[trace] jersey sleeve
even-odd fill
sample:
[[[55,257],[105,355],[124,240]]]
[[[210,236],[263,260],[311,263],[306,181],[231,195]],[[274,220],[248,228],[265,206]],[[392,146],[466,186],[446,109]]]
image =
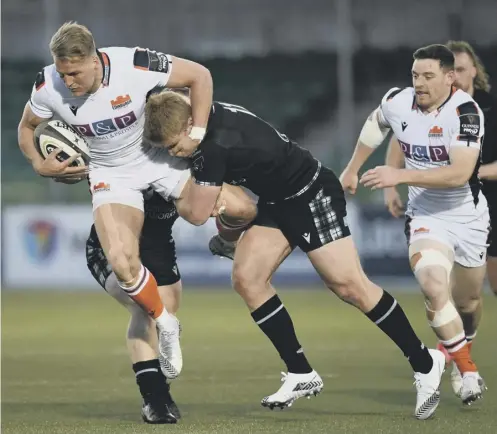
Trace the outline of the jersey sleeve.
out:
[[[34,84],[30,98],[29,103],[30,108],[35,115],[41,118],[47,119],[53,117],[54,113],[52,109],[52,105],[47,89],[47,85],[45,79],[45,74],[43,69],[42,71],[38,73]]]
[[[383,97],[380,104],[378,112],[378,120],[381,126],[386,127],[390,127],[391,110],[392,100],[396,95],[402,91],[402,88],[394,87],[389,90]]]
[[[481,148],[482,140],[484,133],[484,121],[482,112],[474,101],[470,101],[463,103],[456,108],[456,113],[454,113],[453,120],[451,127],[451,147],[464,146],[464,147]]]
[[[195,153],[191,156],[192,164],[191,169],[194,180],[198,185],[209,186],[222,186],[226,172],[227,154],[227,150],[218,144],[213,140],[205,139],[200,145]]]
[[[139,80],[140,80],[148,84],[150,88],[157,87],[155,86],[163,87],[167,85],[172,69],[172,58],[170,55],[148,49],[136,48],[133,57],[133,65],[135,69],[139,71]]]

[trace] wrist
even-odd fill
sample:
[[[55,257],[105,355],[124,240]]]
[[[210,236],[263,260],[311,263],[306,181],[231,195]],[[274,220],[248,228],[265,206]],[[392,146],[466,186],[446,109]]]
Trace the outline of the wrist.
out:
[[[193,140],[197,140],[200,142],[202,141],[206,133],[206,128],[193,126],[189,134],[189,138]]]

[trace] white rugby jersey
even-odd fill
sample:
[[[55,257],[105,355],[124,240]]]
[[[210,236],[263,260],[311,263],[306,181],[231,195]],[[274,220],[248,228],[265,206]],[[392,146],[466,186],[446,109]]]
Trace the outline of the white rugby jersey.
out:
[[[45,67],[38,75],[29,102],[31,109],[36,116],[43,118],[57,117],[71,125],[85,137],[89,143],[92,166],[105,166],[110,167],[138,162],[146,157],[148,152],[157,152],[142,144],[144,120],[144,111],[147,95],[153,88],[166,86],[172,70],[171,56],[162,53],[140,48],[111,47],[101,49],[97,52],[103,67],[103,77],[101,86],[95,93],[82,96],[73,96],[57,72],[54,64]]]
[[[452,147],[460,146],[480,149],[484,131],[484,120],[482,111],[470,95],[461,90],[454,90],[446,101],[436,110],[430,113],[424,113],[416,106],[414,89],[410,87],[405,89],[393,88],[383,97],[379,112],[380,123],[390,127],[399,141],[404,155],[407,169],[423,170],[445,166],[450,164],[449,152]],[[462,187],[438,189],[433,187],[429,189],[412,186],[408,187],[409,197],[407,211],[408,216],[428,215],[438,218],[462,223],[474,220],[487,211],[487,203],[481,191],[477,164],[475,170],[468,183]]]

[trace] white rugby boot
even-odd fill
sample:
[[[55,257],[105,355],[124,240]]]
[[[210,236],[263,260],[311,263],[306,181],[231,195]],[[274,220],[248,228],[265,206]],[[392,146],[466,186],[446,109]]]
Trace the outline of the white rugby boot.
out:
[[[233,260],[235,252],[236,246],[236,242],[225,241],[219,234],[212,237],[209,242],[209,248],[212,254],[215,255]]]
[[[414,373],[415,383],[417,394],[416,405],[414,414],[417,419],[424,420],[432,416],[439,404],[440,398],[440,384],[443,373],[445,369],[445,355],[440,351],[433,349],[428,349],[433,359],[433,366],[430,372],[426,374],[418,372]]]
[[[262,406],[270,408],[272,410],[276,407],[282,409],[292,406],[293,402],[299,398],[315,396],[320,393],[323,387],[323,381],[317,372],[313,370],[312,372],[304,374],[287,373],[282,372],[282,380],[283,384],[277,392],[262,399],[261,404]]]
[[[460,391],[460,397],[463,403],[468,406],[482,397],[482,392],[481,383],[485,388],[483,380],[477,372],[465,372],[462,376],[462,385]]]
[[[452,387],[454,392],[457,397],[461,397],[461,394],[463,386],[463,377],[460,372],[455,363],[456,362],[452,362],[452,369],[450,378]],[[482,393],[488,389],[485,382],[479,373],[477,373],[478,379],[478,384]],[[468,380],[469,384],[470,384],[472,380]],[[471,386],[466,386],[466,391],[467,389]]]
[[[179,321],[175,316],[167,314],[170,317],[165,321],[157,321],[157,326],[159,353],[159,362],[163,373],[165,377],[172,380],[179,376],[183,365],[182,352],[180,344],[180,335],[181,329]]]

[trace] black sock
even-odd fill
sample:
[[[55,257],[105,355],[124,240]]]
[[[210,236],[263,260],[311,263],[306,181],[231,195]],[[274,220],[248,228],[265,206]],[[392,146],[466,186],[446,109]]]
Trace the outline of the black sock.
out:
[[[156,400],[163,400],[169,389],[166,379],[162,373],[158,359],[151,360],[134,363],[133,365],[133,370],[136,376],[136,380],[142,396],[145,401]]]
[[[255,322],[271,341],[277,350],[285,364],[289,373],[310,373],[312,369],[305,356],[296,336],[292,320],[283,304],[276,294],[251,314]]]
[[[433,366],[433,360],[428,350],[420,340],[412,328],[402,308],[398,303],[388,292],[384,291],[382,297],[378,303],[371,311],[366,314],[368,318],[376,324],[401,350],[408,359],[412,367],[415,372],[429,373]]]

